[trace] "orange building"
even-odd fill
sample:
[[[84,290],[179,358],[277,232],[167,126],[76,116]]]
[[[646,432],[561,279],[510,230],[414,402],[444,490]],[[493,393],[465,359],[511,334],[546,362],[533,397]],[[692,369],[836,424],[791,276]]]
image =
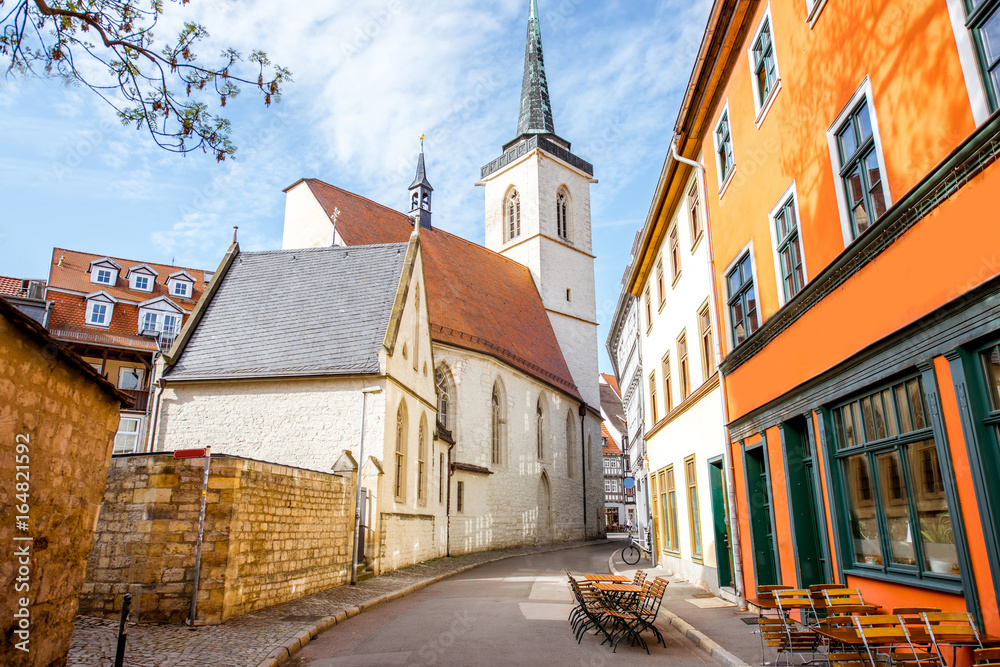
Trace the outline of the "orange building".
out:
[[[886,608],[921,605],[971,613],[987,631],[1000,635],[1000,484],[1000,278],[1000,113],[1000,3],[995,0],[770,0],[716,0],[675,127],[677,157],[700,162],[708,222],[730,444],[731,487],[740,547],[734,554],[738,586],[751,599],[757,585],[837,582],[861,589],[866,601]],[[667,208],[684,195],[684,166],[669,158],[653,206]],[[628,289],[639,297],[665,226],[647,236]]]

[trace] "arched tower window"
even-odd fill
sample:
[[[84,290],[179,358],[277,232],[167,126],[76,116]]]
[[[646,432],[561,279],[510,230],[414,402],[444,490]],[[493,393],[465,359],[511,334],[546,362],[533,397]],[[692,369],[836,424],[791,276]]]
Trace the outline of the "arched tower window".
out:
[[[568,411],[566,421],[566,443],[567,465],[567,473],[570,478],[576,478],[578,464],[577,462],[575,440],[576,442],[574,416],[572,411]]]
[[[561,187],[557,193],[556,210],[557,232],[559,238],[568,241],[570,240],[570,205],[569,194],[565,187]]]
[[[537,458],[541,461],[544,457],[544,415],[541,398],[539,398],[536,407],[536,442]]]
[[[505,204],[505,234],[507,242],[521,235],[521,206],[519,193],[513,188],[508,195]]]
[[[495,465],[500,465],[503,460],[503,428],[504,424],[503,407],[503,395],[498,381],[494,386],[491,401],[491,463]]]
[[[417,192],[412,193],[411,206],[411,211],[418,209],[419,196]]]
[[[406,410],[405,403],[402,400],[397,411],[396,426],[394,484],[394,495],[397,501],[405,501],[405,484],[406,464],[405,460],[406,450]]]
[[[427,492],[427,482],[426,465],[427,457],[426,416],[422,416],[419,426],[418,435],[418,466],[417,489],[417,496],[419,504],[426,504]]]

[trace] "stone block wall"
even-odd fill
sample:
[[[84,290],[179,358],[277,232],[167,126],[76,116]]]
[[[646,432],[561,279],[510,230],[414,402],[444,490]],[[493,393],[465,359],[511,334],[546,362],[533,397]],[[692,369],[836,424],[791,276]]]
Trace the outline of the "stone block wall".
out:
[[[380,524],[380,562],[382,571],[390,571],[442,556],[436,542],[437,533],[435,529],[436,517],[432,515],[382,513]]]
[[[345,583],[349,579],[350,537],[353,526],[353,479],[239,458],[213,457],[210,469],[199,588],[198,623],[218,624],[232,617]],[[204,458],[175,460],[171,453],[114,457],[87,568],[87,576],[80,599],[80,613],[114,618],[119,612],[124,593],[133,593],[133,618],[141,622],[181,623],[190,613]]]
[[[0,664],[13,667],[64,664],[69,646],[87,559],[118,422],[119,402],[112,387],[101,379],[75,355],[66,355],[41,328],[27,322],[0,299],[0,505],[7,513],[0,525],[0,581],[5,582],[0,601]],[[21,527],[15,522],[19,516],[26,516]],[[27,514],[19,510],[26,504]]]

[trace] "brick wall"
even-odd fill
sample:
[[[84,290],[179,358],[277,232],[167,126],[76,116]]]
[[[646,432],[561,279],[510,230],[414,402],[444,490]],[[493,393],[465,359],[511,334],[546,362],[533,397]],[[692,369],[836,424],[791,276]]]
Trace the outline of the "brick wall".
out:
[[[5,582],[0,601],[0,664],[7,666],[62,664],[68,651],[81,587],[118,419],[119,403],[94,376],[65,357],[39,332],[29,326],[17,326],[12,319],[0,314],[0,505],[6,512],[0,527],[0,581]],[[17,529],[14,510],[24,500],[16,496],[26,488],[28,509],[27,530]],[[29,601],[27,618],[17,618],[22,598]],[[27,632],[27,653],[15,647],[25,639],[16,632]],[[32,537],[32,541],[14,541],[14,537]],[[20,556],[15,551],[26,549],[30,554]]]
[[[353,527],[353,479],[238,458],[213,457],[208,490],[199,592],[198,622],[217,624],[232,617],[345,583],[349,579],[350,537]],[[134,618],[142,622],[183,622],[190,610],[204,459],[175,460],[170,454],[113,457],[80,602],[80,613],[108,617],[117,615],[125,592],[133,593]]]

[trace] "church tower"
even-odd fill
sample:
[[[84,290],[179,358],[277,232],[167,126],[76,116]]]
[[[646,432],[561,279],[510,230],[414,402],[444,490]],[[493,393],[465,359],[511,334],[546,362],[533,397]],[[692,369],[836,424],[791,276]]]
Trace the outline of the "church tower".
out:
[[[532,274],[574,380],[587,404],[599,406],[595,277],[591,235],[590,186],[594,182],[592,165],[572,153],[570,143],[556,135],[544,66],[537,0],[530,0],[530,4],[520,111],[516,138],[503,147],[503,154],[481,169],[481,180],[486,192],[486,247],[526,266]]]
[[[411,196],[411,209],[409,214],[415,225],[427,229],[431,229],[431,195],[433,189],[428,181],[426,173],[423,142],[425,137],[421,136],[421,148],[418,160],[415,178],[409,189]]]

